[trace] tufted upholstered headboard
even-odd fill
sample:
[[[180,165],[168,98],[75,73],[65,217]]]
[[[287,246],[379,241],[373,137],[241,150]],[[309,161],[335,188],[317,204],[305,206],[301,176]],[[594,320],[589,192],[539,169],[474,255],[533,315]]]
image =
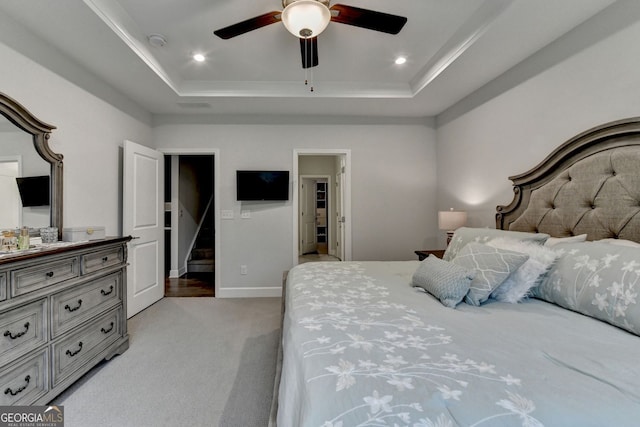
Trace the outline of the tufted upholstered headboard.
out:
[[[543,232],[559,238],[587,233],[589,241],[607,238],[618,238],[640,242],[640,117],[608,123],[591,129],[578,135],[561,145],[537,166],[525,173],[508,178],[513,181],[514,199],[509,205],[497,207],[496,228],[520,231]]]

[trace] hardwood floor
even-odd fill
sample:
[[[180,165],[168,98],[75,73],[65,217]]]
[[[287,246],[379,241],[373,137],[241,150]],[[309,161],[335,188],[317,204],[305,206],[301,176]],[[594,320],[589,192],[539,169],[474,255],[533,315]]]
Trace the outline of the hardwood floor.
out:
[[[165,297],[215,297],[214,273],[188,273],[178,278],[165,278]]]
[[[298,262],[300,263],[324,261],[340,261],[340,259],[334,256],[326,254],[307,254],[303,255],[298,256]]]

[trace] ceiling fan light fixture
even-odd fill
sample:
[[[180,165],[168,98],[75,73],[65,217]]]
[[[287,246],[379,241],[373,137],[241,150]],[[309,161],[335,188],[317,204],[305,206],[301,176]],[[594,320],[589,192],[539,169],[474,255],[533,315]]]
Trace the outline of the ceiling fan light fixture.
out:
[[[283,0],[284,9],[281,18],[284,25],[288,31],[297,37],[305,39],[318,36],[321,32],[325,30],[331,19],[331,13],[328,7],[328,1],[322,0]]]

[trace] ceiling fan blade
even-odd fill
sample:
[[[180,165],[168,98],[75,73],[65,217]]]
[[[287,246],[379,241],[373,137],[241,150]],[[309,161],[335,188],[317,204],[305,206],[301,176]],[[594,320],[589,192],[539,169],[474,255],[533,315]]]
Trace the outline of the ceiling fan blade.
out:
[[[281,21],[281,11],[273,11],[229,26],[215,31],[214,34],[219,37],[226,40],[260,28]]]
[[[398,34],[401,30],[407,21],[406,17],[399,16],[340,4],[332,5],[330,10],[333,11],[331,20],[340,23],[391,34]]]
[[[300,38],[300,45],[302,62],[302,66],[304,69],[314,67],[318,65],[318,46],[317,37],[314,37],[305,39]]]

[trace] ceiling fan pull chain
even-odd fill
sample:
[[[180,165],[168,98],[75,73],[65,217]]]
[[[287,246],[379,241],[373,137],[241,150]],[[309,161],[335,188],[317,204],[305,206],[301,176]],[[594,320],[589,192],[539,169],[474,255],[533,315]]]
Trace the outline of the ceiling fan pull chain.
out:
[[[308,70],[305,66],[304,68],[305,78],[304,83],[306,87],[308,84]],[[306,59],[307,55],[307,44],[305,41],[304,46],[304,56]]]
[[[311,83],[310,92],[314,92],[313,81],[313,67],[310,67],[310,72],[309,70]],[[311,59],[313,56],[313,44],[314,43],[310,42],[311,46],[310,47]]]

